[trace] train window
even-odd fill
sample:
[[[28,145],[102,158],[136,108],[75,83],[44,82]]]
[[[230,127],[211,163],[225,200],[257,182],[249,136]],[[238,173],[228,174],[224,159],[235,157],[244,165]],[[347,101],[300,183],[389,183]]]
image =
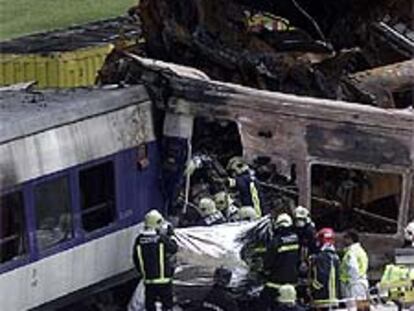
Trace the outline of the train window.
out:
[[[37,244],[40,251],[51,247],[72,237],[73,232],[72,228],[71,205],[68,181],[68,177],[61,177],[50,181],[45,182],[35,187],[34,193],[35,197],[36,225],[36,230]]]
[[[361,232],[374,233],[381,233],[392,234],[397,232],[397,227],[402,189],[402,176],[397,174],[374,172],[374,171],[351,169],[340,167],[320,165],[312,165],[312,212],[315,222],[322,227],[332,227],[338,231],[343,231],[347,229],[354,228]]]
[[[24,206],[23,195],[21,191],[13,192],[0,197],[0,264],[18,258],[27,253],[27,244],[25,224]]]
[[[107,226],[115,220],[115,195],[114,172],[114,166],[112,162],[107,162],[85,169],[80,172],[79,177],[81,196],[82,221],[84,230],[89,232]]]

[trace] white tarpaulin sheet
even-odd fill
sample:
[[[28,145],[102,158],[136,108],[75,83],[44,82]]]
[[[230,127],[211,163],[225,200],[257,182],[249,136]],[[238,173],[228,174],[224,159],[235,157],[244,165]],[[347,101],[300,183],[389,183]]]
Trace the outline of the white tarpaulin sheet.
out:
[[[231,285],[236,286],[244,277],[248,270],[246,264],[241,260],[240,251],[243,245],[239,241],[239,237],[255,226],[259,222],[241,222],[237,223],[231,223],[207,227],[199,227],[179,228],[175,229],[175,238],[179,246],[178,252],[176,256],[176,270],[173,283],[177,286],[208,286],[212,284],[212,279],[214,271],[217,267],[223,266],[233,271],[233,275]],[[128,311],[145,311],[144,304],[144,287],[141,283],[138,286],[131,300]]]

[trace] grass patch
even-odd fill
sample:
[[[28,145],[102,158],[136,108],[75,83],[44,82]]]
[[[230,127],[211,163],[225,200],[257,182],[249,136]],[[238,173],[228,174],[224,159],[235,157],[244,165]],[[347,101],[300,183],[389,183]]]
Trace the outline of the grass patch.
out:
[[[138,3],[138,0],[0,0],[0,40],[9,39],[32,33],[47,31],[60,28],[65,28],[72,25],[80,24],[112,17],[115,17],[125,13],[128,8]]]

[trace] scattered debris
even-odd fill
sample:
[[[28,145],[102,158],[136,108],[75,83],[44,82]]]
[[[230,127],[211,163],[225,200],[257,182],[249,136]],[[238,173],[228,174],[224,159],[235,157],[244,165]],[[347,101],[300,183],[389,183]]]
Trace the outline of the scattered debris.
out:
[[[409,0],[384,0],[373,3],[369,1],[323,1],[292,0],[279,2],[230,0],[179,0],[175,1],[159,0],[144,0],[129,11],[132,16],[138,16],[145,42],[129,48],[139,54],[152,58],[199,69],[212,79],[231,82],[256,88],[308,96],[350,101],[390,108],[396,106],[392,97],[397,91],[409,90],[410,94],[404,98],[408,101],[398,107],[407,107],[411,105],[414,69],[411,61],[405,62],[413,57],[414,33],[412,28],[412,16],[407,16],[407,11],[413,6]],[[128,75],[119,75],[120,70],[124,71],[128,56],[122,54],[110,58],[100,77],[103,83],[123,82],[136,84],[139,74],[130,71]],[[392,79],[385,80],[385,75],[390,69],[393,75]],[[403,63],[390,65],[395,62]]]

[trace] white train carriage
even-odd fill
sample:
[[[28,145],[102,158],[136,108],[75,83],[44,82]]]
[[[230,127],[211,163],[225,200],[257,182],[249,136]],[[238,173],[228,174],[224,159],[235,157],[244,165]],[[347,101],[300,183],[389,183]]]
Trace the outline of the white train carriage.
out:
[[[136,86],[122,89],[84,89],[61,91],[47,91],[41,94],[22,92],[0,92],[0,309],[9,311],[32,309],[86,288],[132,274],[131,246],[136,232],[136,226],[149,208],[162,208],[163,204],[158,184],[160,169],[157,144],[155,140],[151,102],[144,87]]]

